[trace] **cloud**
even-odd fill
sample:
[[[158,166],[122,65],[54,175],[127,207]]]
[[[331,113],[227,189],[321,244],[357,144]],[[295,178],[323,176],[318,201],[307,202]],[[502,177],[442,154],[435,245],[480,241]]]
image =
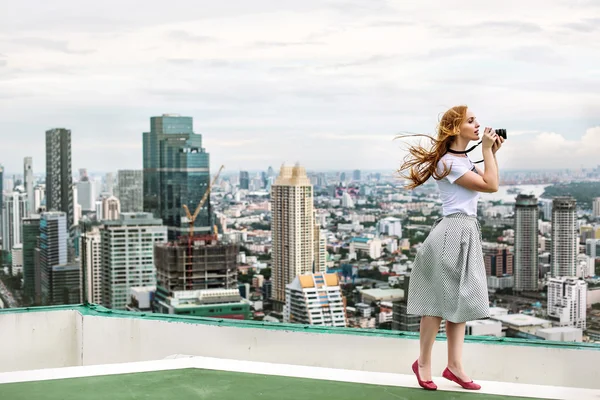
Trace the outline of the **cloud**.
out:
[[[16,44],[20,46],[26,46],[61,52],[68,54],[73,54],[84,55],[89,54],[95,52],[95,50],[87,49],[71,49],[68,41],[64,40],[58,40],[48,39],[36,37],[22,37],[20,38],[14,38],[10,40],[11,43]]]
[[[183,30],[172,30],[167,33],[167,38],[173,41],[200,44],[216,41],[215,37],[204,35],[195,35]]]
[[[598,164],[598,154],[600,154],[600,126],[587,128],[583,136],[577,139],[570,139],[561,134],[554,132],[541,132],[534,135],[528,135],[526,139],[516,142],[506,141],[503,147],[499,152],[499,163],[504,167],[510,169],[527,169],[544,168],[548,169],[569,168],[584,166],[594,166]]]
[[[499,35],[508,36],[512,36],[516,35],[525,36],[530,34],[541,33],[543,30],[540,25],[523,21],[489,21],[473,24],[459,25],[449,26],[445,24],[433,26],[438,32],[446,36],[457,37],[463,38],[475,35],[479,37],[484,36],[495,36]]]
[[[367,24],[368,27],[404,27],[414,25],[414,23],[409,21],[397,20],[381,20],[379,21],[375,21]]]
[[[346,62],[342,62],[327,66],[321,67],[323,69],[334,69],[364,66],[381,63],[395,59],[399,56],[397,55],[387,55],[379,54],[364,58],[358,59],[351,61]]]
[[[521,46],[509,52],[509,55],[515,60],[538,64],[563,64],[566,62],[565,58],[558,54],[552,47],[546,46]]]
[[[242,147],[250,145],[259,143],[261,140],[254,138],[256,139],[250,139],[228,140],[215,140],[205,139],[205,143],[210,146],[221,147],[231,148],[236,147]]]
[[[301,46],[305,46],[324,45],[324,42],[310,41],[305,41],[292,42],[278,41],[258,41],[254,43],[255,48],[256,47],[268,48],[273,47],[284,47]]]
[[[576,22],[569,23],[561,25],[562,27],[574,31],[586,33],[593,32],[600,29],[600,18],[586,18]]]
[[[394,138],[394,135],[367,134],[348,134],[326,133],[313,133],[309,137],[319,140],[342,141],[388,141],[391,143]]]
[[[593,39],[594,2],[575,0],[532,0],[520,6],[520,12],[496,3],[474,8],[472,0],[454,0],[451,6],[441,7],[433,0],[416,3],[383,0],[268,0],[209,2],[179,0],[166,7],[157,0],[122,2],[111,0],[85,5],[75,0],[41,2],[35,7],[16,1],[0,19],[0,94],[2,106],[0,124],[9,134],[2,143],[18,150],[6,152],[2,161],[10,172],[20,173],[25,150],[38,159],[36,172],[42,172],[44,152],[43,132],[47,126],[64,125],[73,128],[73,168],[84,166],[96,169],[141,168],[142,154],[129,146],[141,140],[141,132],[148,131],[148,117],[173,112],[194,117],[196,131],[202,133],[213,163],[225,163],[251,152],[254,157],[238,164],[248,170],[286,159],[299,160],[309,168],[394,168],[404,142],[393,140],[399,130],[434,133],[440,113],[454,104],[469,104],[481,120],[508,128],[509,139],[505,149],[506,164],[548,167],[551,154],[536,154],[539,139],[553,144],[560,138],[540,135],[544,132],[556,132],[573,155],[587,128],[600,125],[600,83],[598,46]],[[562,164],[573,167],[582,163],[571,157]],[[586,152],[581,162],[596,165]],[[114,148],[95,147],[110,141]],[[124,150],[118,150],[119,140],[125,141]]]

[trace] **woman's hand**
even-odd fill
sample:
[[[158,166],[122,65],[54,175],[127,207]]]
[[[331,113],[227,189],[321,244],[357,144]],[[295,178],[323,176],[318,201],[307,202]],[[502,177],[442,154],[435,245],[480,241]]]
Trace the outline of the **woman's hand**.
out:
[[[495,154],[501,147],[504,141],[504,138],[500,136],[497,136],[497,138],[492,147],[492,153]]]
[[[496,141],[497,136],[491,127],[486,127],[484,131],[484,135],[482,141],[482,148],[485,149],[492,149],[493,146]]]

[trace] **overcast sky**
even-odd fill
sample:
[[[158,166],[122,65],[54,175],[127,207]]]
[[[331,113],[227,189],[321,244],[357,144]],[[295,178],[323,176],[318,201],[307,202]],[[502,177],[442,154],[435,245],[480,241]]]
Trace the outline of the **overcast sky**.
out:
[[[412,1],[376,0],[144,0],[106,0],[94,2],[75,0],[30,1],[0,0],[0,161],[10,173],[22,171],[22,157],[33,156],[35,172],[45,172],[44,131],[61,126],[72,130],[73,167],[101,171],[142,167],[142,132],[149,130],[149,117],[169,112],[194,117],[195,131],[202,134],[213,168],[225,163],[226,170],[278,168],[282,164],[299,162],[309,169],[394,169],[402,159],[401,143],[392,139],[401,131],[434,133],[439,114],[455,104],[466,104],[476,113],[482,125],[508,129],[509,139],[498,157],[502,168],[572,168],[597,166],[600,162],[600,0]]]

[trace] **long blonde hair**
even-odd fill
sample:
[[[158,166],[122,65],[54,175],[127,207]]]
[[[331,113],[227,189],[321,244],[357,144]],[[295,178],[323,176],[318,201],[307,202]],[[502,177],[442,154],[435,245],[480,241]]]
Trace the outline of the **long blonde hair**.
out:
[[[398,170],[401,176],[410,182],[404,186],[408,189],[413,189],[423,184],[431,177],[437,180],[442,179],[450,173],[450,169],[444,164],[444,169],[440,172],[437,167],[439,161],[447,152],[456,136],[458,136],[461,124],[466,120],[467,110],[467,105],[459,105],[451,108],[444,113],[438,125],[437,132],[437,138],[428,135],[420,134],[402,135],[395,138],[402,138],[418,136],[430,139],[433,145],[429,150],[419,145],[410,146],[408,150],[410,152],[405,157],[402,165]],[[408,174],[404,173],[405,170],[408,170]]]

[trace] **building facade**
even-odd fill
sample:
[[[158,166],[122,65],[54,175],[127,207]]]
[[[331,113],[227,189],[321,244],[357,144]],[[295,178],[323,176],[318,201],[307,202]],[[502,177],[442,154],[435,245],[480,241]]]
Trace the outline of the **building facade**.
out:
[[[119,170],[117,173],[116,197],[121,201],[121,212],[143,212],[143,170]]]
[[[36,212],[34,194],[34,187],[33,166],[32,157],[24,157],[24,188],[27,195],[29,205],[29,209],[31,213]]]
[[[515,232],[514,261],[515,265],[514,280],[514,290],[519,292],[526,291],[538,291],[539,262],[538,251],[538,231],[539,209],[538,203],[536,197],[532,195],[525,195],[519,194],[516,199],[515,212]]]
[[[551,270],[552,277],[568,277],[576,275],[578,247],[576,201],[573,197],[555,197],[553,200],[552,217],[552,247]]]
[[[102,214],[103,220],[118,220],[121,212],[121,208],[120,201],[116,197],[111,195],[102,199]]]
[[[74,209],[72,179],[71,160],[71,131],[63,128],[59,128],[46,131],[46,209],[49,211],[60,211],[65,213],[67,220],[67,229],[74,225]]]
[[[313,189],[303,167],[297,165],[293,167],[282,166],[278,177],[271,189],[272,235],[272,277],[273,285],[272,289],[273,306],[281,311],[286,300],[286,286],[294,281],[295,277],[302,274],[312,272],[314,260],[314,230]]]
[[[89,231],[83,232],[80,237],[80,243],[81,261],[82,269],[85,270],[85,286],[83,293],[89,303],[98,304],[102,304],[102,258],[101,237],[99,227],[94,227]]]
[[[579,279],[568,277],[560,277],[558,278],[551,278],[548,283],[548,315],[551,320],[560,326],[570,326],[586,330],[586,307],[587,283]]]
[[[24,294],[28,297],[30,301],[34,301],[35,287],[35,250],[40,232],[40,215],[36,214],[32,214],[27,218],[22,219],[23,249],[23,282]]]
[[[337,274],[311,273],[296,276],[293,282],[286,287],[286,302],[284,310],[284,322],[291,323],[326,326],[347,327],[346,319],[341,290]]]
[[[41,305],[57,305],[62,304],[63,297],[61,293],[55,293],[54,290],[59,286],[55,284],[54,267],[61,265],[66,265],[68,260],[68,229],[67,214],[61,211],[49,211],[41,214],[39,226],[39,237],[35,260],[37,264],[35,268],[39,270],[40,276],[41,300]]]
[[[153,218],[150,213],[121,213],[119,220],[112,221],[106,220],[100,229],[102,260],[102,304],[108,308],[125,310],[128,303],[129,288],[134,287],[156,286],[156,271],[154,263],[154,243],[159,242],[165,242],[167,238],[167,228],[163,225],[161,219]]]
[[[9,251],[16,245],[20,245],[22,242],[22,219],[29,217],[29,203],[27,198],[27,194],[20,191],[15,191],[0,197],[4,197],[4,204],[2,212],[2,242],[4,250]]]
[[[187,205],[191,210],[195,209],[210,184],[209,155],[202,146],[202,136],[193,132],[193,118],[172,114],[166,114],[161,117],[151,117],[151,130],[143,134],[143,171],[144,211],[152,213],[155,218],[160,218],[168,228],[170,240],[185,234],[188,228],[187,220],[184,216],[183,205]],[[212,210],[209,197],[194,223],[196,232],[209,232],[211,228],[211,216]]]

